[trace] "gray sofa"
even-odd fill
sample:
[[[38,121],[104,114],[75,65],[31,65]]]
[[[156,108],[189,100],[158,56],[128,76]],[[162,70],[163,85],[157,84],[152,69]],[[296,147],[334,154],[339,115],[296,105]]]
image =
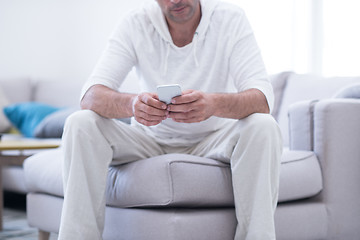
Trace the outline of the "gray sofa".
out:
[[[360,181],[360,126],[360,99],[334,98],[335,95],[345,97],[343,88],[355,83],[360,83],[360,78],[323,78],[286,72],[271,76],[276,96],[276,105],[273,114],[280,124],[284,137],[284,151],[281,167],[279,203],[275,215],[277,238],[286,240],[295,239],[358,239],[360,235],[360,189],[358,185]],[[213,159],[209,159],[180,154],[171,154],[109,168],[107,191],[107,203],[104,239],[191,239],[222,240],[233,239],[236,223],[234,211],[230,169],[227,165]],[[63,198],[61,170],[62,162],[62,148],[54,150],[48,150],[29,157],[24,164],[27,198],[27,213],[29,225],[40,229],[40,238],[46,239],[49,232],[58,232]],[[46,94],[49,98],[56,97],[49,89],[59,92],[59,87],[46,89]]]

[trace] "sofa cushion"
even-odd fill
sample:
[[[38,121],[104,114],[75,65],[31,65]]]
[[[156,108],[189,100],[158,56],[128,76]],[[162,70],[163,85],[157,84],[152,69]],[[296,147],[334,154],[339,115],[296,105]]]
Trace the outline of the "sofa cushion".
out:
[[[228,165],[215,160],[187,155],[181,154],[170,154],[137,161],[127,164],[115,166],[111,166],[108,173],[107,198],[107,204],[120,207],[176,206],[178,205],[185,206],[232,206],[233,202],[231,179],[231,174]],[[27,159],[24,164],[25,178],[30,192],[43,192],[53,194],[59,196],[63,196],[63,191],[61,174],[62,160],[62,149],[56,149],[37,154]]]
[[[11,124],[7,118],[4,114],[3,109],[4,107],[10,104],[10,103],[5,94],[4,93],[4,92],[0,85],[0,133],[8,132],[7,131],[11,129]]]
[[[110,168],[107,188],[108,204],[113,206],[124,207],[159,206],[181,206],[196,207],[219,206],[233,206],[233,201],[231,175],[228,165],[211,159],[182,154],[169,154],[148,159],[140,160],[129,164],[117,166]]]
[[[360,98],[360,83],[355,83],[357,84],[352,84],[344,87],[339,90],[339,91],[335,93],[334,97],[337,98]]]
[[[279,202],[283,202],[305,198],[311,197],[316,195],[323,189],[322,176],[320,165],[318,160],[314,152],[308,151],[294,151],[286,150],[283,152],[280,176],[280,187]]]
[[[15,79],[9,78],[11,79],[0,79],[0,83],[5,95],[10,102],[11,103],[15,103],[31,101],[32,99],[32,89],[33,91],[32,82],[29,78],[13,78]]]
[[[45,117],[37,126],[34,130],[34,137],[39,138],[61,138],[62,136],[64,125],[67,118],[70,115],[74,112],[78,110],[77,108],[64,108],[52,113]]]
[[[60,109],[49,105],[35,102],[26,102],[24,103],[20,103],[7,106],[3,109],[6,116],[10,121],[24,136],[29,137],[34,137],[34,131],[38,124],[47,116],[59,110]]]
[[[11,129],[11,124],[3,113],[3,108],[8,105],[13,103],[31,101],[31,93],[32,89],[31,84],[31,80],[26,78],[22,78],[10,79],[6,78],[4,79],[0,79],[0,132],[2,133],[6,132]]]
[[[34,84],[33,100],[39,102],[43,102],[52,105],[60,107],[75,107],[79,108],[80,104],[80,93],[83,83],[80,81],[70,81],[66,80],[62,81],[37,80]]]
[[[230,166],[215,160],[183,154],[168,154],[117,166],[111,166],[109,170],[106,193],[108,205],[119,207],[172,207],[176,206],[187,207],[210,207],[215,206],[222,207],[233,206],[233,197]],[[322,189],[321,174],[319,164],[313,152],[285,152],[282,161],[280,191],[279,201],[285,201],[306,198],[317,194]],[[39,153],[28,158],[24,164],[25,178],[27,187],[30,192],[39,192],[59,196],[63,196],[62,176],[62,149],[56,149]]]
[[[275,99],[274,103],[274,107],[272,111],[272,115],[276,120],[278,119],[279,111],[283,97],[284,90],[286,86],[287,80],[290,75],[294,73],[290,72],[281,72],[281,73],[270,75],[269,78],[273,88],[274,94],[274,99]]]

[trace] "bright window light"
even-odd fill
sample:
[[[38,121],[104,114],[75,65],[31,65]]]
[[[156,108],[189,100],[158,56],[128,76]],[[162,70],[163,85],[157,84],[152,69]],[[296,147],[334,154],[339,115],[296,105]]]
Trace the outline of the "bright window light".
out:
[[[243,8],[248,18],[253,29],[260,48],[261,49],[263,58],[269,73],[275,73],[288,70],[293,70],[293,66],[295,62],[294,55],[294,36],[293,27],[294,23],[293,12],[293,1],[285,0],[276,0],[272,1],[266,0],[226,0]]]
[[[324,40],[323,71],[324,75],[334,76],[332,75],[345,76],[360,76],[360,16],[359,12],[360,8],[360,0],[324,0],[323,4],[324,10]]]
[[[360,18],[360,0],[271,0],[226,0],[242,7],[245,11],[253,28],[256,37],[269,73],[273,73],[290,70],[299,73],[307,73],[328,76],[351,76],[360,75],[360,32],[359,28]]]

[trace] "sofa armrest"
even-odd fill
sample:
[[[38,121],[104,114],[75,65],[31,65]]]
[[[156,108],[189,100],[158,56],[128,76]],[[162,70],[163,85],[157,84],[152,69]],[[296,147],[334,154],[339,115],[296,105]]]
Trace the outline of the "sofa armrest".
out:
[[[360,99],[336,99],[335,98],[316,101],[310,101],[300,102],[292,105],[289,111],[290,137],[291,149],[296,150],[311,150],[315,152],[321,165],[323,182],[323,189],[318,196],[315,198],[326,205],[328,216],[328,236],[334,236],[330,239],[356,239],[360,234],[360,206],[359,202],[360,196],[360,190],[359,186],[360,180]]]
[[[323,189],[318,197],[322,202],[326,203],[328,215],[328,231],[331,236],[338,236],[338,238],[334,237],[334,239],[345,239],[339,236],[347,236],[346,239],[355,239],[359,236],[360,232],[359,228],[360,218],[360,206],[359,202],[360,196],[360,190],[359,186],[360,182],[360,99],[327,99],[318,102],[314,107],[314,151],[319,159],[322,170],[323,180]],[[357,237],[346,234],[357,234]]]
[[[322,166],[324,178],[330,185],[337,186],[339,195],[338,198],[344,198],[348,193],[348,185],[354,184],[352,192],[357,192],[360,199],[360,189],[358,185],[360,182],[360,99],[326,99],[318,102],[314,108],[314,151],[317,155]]]

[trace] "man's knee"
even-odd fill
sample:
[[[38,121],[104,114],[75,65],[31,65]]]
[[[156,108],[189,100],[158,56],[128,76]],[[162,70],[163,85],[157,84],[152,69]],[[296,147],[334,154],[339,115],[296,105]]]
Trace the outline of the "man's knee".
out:
[[[274,138],[278,139],[282,138],[280,130],[278,125],[274,118],[269,114],[266,114],[256,113],[251,115],[246,118],[239,121],[239,124],[242,129],[243,133],[245,132],[254,136],[263,137],[274,139]]]
[[[64,133],[70,130],[78,130],[76,131],[83,130],[85,131],[93,129],[94,125],[103,117],[100,116],[96,113],[90,110],[81,110],[73,113],[66,119],[64,129]]]
[[[277,129],[278,127],[278,125],[274,118],[269,114],[255,113],[247,117],[247,120],[250,125],[254,125],[254,127],[258,128],[273,129],[271,128]]]

